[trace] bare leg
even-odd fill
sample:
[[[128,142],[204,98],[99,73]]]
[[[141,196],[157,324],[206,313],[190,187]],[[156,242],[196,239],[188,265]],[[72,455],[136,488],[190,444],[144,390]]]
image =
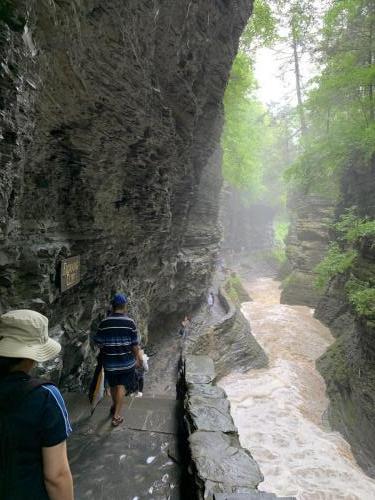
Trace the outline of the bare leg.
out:
[[[114,408],[114,412],[113,416],[116,418],[120,417],[124,399],[125,394],[125,390],[124,386],[120,385],[116,385],[118,386],[111,387],[111,394],[113,402]]]

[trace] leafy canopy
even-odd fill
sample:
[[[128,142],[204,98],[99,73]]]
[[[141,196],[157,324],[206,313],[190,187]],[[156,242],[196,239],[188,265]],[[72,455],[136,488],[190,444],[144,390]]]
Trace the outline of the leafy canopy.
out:
[[[262,190],[262,152],[266,139],[264,132],[266,116],[266,112],[262,105],[254,96],[256,84],[250,59],[244,52],[240,52],[235,59],[224,100],[225,118],[224,132],[222,137],[223,155],[223,176],[233,186],[241,190],[254,193]]]
[[[333,0],[325,15],[322,29],[313,53],[318,54],[318,61],[322,69],[321,74],[311,82],[312,88],[304,105],[308,120],[307,135],[301,140],[299,157],[286,174],[286,181],[291,181],[309,191],[323,192],[335,196],[337,192],[338,176],[341,169],[347,165],[352,156],[361,156],[364,163],[374,155],[375,135],[374,104],[375,78],[375,5],[373,0]]]

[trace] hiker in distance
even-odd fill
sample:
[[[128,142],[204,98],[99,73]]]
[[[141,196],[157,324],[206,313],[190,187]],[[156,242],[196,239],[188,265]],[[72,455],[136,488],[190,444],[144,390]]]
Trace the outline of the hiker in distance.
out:
[[[185,339],[187,336],[189,332],[191,324],[191,318],[190,316],[186,316],[185,315],[184,320],[181,321],[181,325],[180,327],[179,334],[182,339]]]
[[[210,291],[208,295],[207,301],[208,313],[212,314],[212,310],[215,302],[215,298],[214,295],[212,291]]]
[[[137,383],[135,371],[135,367],[141,367],[143,362],[139,346],[139,340],[136,326],[133,320],[128,316],[127,311],[128,299],[124,294],[116,293],[111,301],[112,311],[100,324],[97,332],[93,339],[98,346],[101,352],[101,357],[105,374],[105,378],[109,386],[113,403],[111,407],[112,424],[115,428],[124,421],[121,412],[124,400],[125,392],[130,393],[137,391]]]
[[[60,344],[48,337],[48,319],[39,313],[31,310],[14,310],[0,316],[0,500],[74,500],[73,483],[67,456],[66,439],[72,431],[64,401],[57,387],[48,381],[32,378],[29,374],[36,364],[56,358],[61,348]]]

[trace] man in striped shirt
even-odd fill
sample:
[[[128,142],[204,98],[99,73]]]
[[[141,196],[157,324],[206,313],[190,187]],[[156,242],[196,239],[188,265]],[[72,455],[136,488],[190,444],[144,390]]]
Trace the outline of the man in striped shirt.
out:
[[[138,335],[135,323],[127,314],[127,308],[128,300],[126,296],[120,293],[116,293],[112,300],[112,312],[100,323],[98,331],[94,338],[94,342],[99,346],[106,379],[110,387],[113,404],[111,408],[112,420],[112,426],[119,426],[123,421],[121,414],[125,392],[130,393],[136,391],[136,385],[135,368],[142,365],[142,361],[140,353]]]

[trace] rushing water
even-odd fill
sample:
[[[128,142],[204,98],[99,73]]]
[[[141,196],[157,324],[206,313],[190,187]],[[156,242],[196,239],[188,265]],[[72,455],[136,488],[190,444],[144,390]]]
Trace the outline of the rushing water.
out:
[[[282,495],[293,495],[302,500],[355,500],[375,500],[375,481],[366,476],[356,463],[349,446],[339,433],[330,431],[323,423],[323,416],[328,406],[323,379],[315,368],[315,361],[327,348],[333,339],[328,329],[313,317],[313,311],[307,307],[283,305],[279,303],[280,298],[279,283],[269,278],[260,278],[247,286],[253,301],[243,305],[243,312],[251,322],[252,332],[269,356],[269,368],[251,371],[245,374],[231,374],[219,383],[226,391],[231,402],[233,417],[238,428],[242,445],[249,449],[259,464],[266,479],[259,488]]]

